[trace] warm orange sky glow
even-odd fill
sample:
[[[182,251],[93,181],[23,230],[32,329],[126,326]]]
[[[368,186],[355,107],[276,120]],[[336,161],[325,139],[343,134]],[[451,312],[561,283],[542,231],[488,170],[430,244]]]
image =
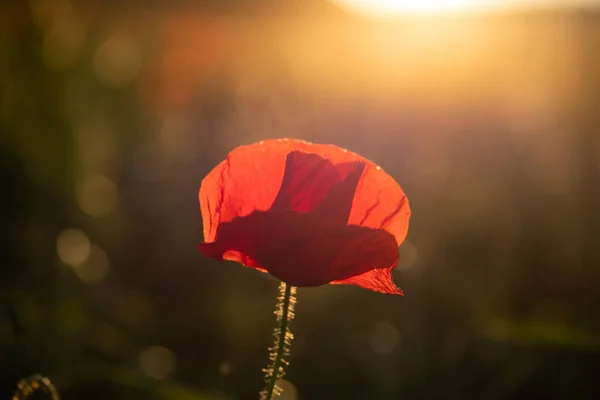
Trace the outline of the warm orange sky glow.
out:
[[[335,0],[333,1],[351,10],[365,14],[384,17],[392,14],[405,13],[414,13],[452,11],[458,11],[483,6],[491,0]]]
[[[580,7],[598,5],[597,0],[332,0],[333,2],[350,11],[369,16],[384,18],[402,14],[450,13],[496,9],[517,8],[573,7]]]

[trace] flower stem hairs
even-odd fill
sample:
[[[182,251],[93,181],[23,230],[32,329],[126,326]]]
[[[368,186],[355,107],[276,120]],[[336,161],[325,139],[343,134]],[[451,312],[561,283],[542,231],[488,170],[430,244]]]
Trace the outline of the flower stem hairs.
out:
[[[37,374],[35,374],[20,380],[17,385],[17,389],[12,398],[12,400],[24,400],[28,399],[38,391],[43,392],[48,394],[52,400],[60,400],[59,396],[52,382],[48,378]]]

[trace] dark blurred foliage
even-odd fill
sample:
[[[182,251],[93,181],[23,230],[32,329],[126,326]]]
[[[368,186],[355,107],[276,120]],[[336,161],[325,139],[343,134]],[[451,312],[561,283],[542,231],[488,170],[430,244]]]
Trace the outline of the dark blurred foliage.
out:
[[[381,295],[352,287],[300,288],[285,399],[577,399],[598,398],[600,358],[600,249],[599,245],[600,13],[574,10],[404,19],[389,23],[364,21],[322,1],[115,1],[20,0],[0,2],[0,161],[1,165],[0,398],[8,399],[20,378],[39,372],[52,378],[64,399],[253,399],[260,390],[274,320],[272,309],[278,283],[266,275],[232,264],[219,264],[202,258],[195,249],[203,234],[196,192],[203,176],[235,146],[273,137],[295,137],[343,146],[374,160],[397,179],[408,195],[414,212],[408,239],[401,247],[396,279],[407,295],[403,298]]]

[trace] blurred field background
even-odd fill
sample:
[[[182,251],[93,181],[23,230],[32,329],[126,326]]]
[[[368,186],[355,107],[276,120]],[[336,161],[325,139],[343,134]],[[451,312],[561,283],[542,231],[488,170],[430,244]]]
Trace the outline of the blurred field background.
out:
[[[399,181],[414,209],[408,239],[401,247],[395,278],[406,297],[384,296],[353,287],[329,286],[299,289],[291,361],[283,399],[596,399],[600,388],[600,246],[599,224],[600,186],[600,7],[575,1],[495,10],[430,14],[412,13],[377,20],[325,0],[231,0],[163,1],[5,0],[0,3],[0,339],[0,399],[9,399],[19,378],[38,372],[51,377],[64,399],[161,399],[170,400],[253,399],[261,389],[274,320],[272,313],[278,283],[266,275],[229,263],[219,264],[201,257],[195,248],[203,233],[196,192],[204,175],[234,147],[267,138],[290,137],[337,144],[374,160]]]

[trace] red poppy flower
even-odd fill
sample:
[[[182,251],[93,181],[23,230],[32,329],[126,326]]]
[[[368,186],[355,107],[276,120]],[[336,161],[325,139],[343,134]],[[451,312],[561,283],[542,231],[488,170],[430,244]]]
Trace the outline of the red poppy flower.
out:
[[[392,281],[391,271],[398,261],[398,246],[406,237],[410,215],[408,200],[399,185],[376,164],[356,154],[332,145],[315,144],[291,139],[268,140],[235,149],[205,177],[200,188],[199,197],[204,226],[205,242],[198,245],[201,254],[219,260],[231,260],[270,274],[293,286],[314,286],[326,284],[352,284],[383,293],[403,294]]]

